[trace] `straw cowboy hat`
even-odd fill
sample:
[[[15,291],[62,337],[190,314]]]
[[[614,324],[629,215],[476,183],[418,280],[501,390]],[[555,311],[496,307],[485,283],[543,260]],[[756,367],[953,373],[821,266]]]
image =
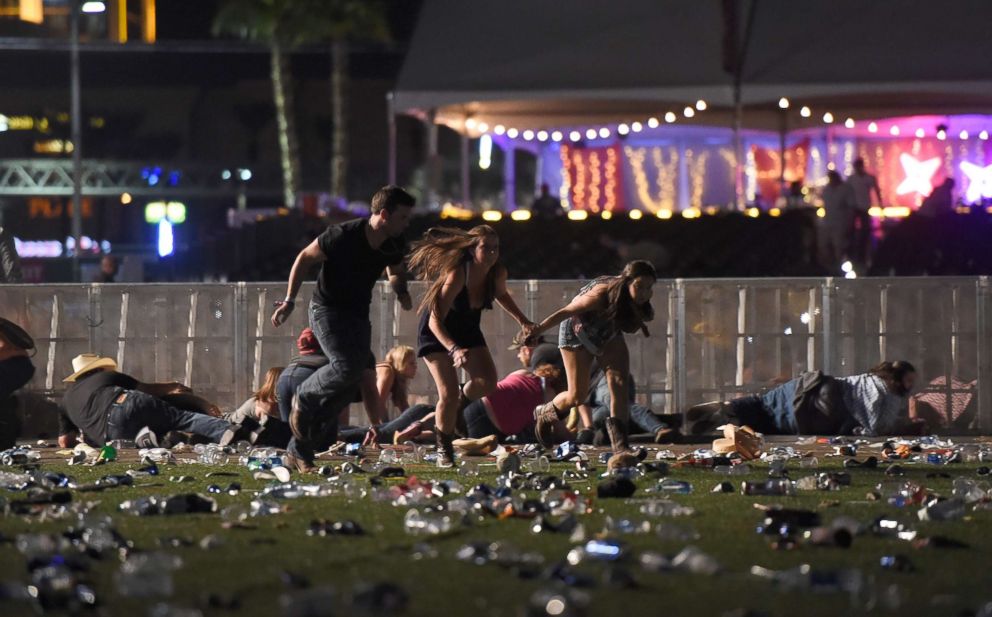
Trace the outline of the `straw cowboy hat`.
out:
[[[64,379],[63,382],[75,382],[79,376],[89,371],[102,368],[107,368],[113,370],[117,370],[117,364],[113,359],[104,357],[95,354],[85,353],[77,356],[72,360],[72,365],[75,372]]]

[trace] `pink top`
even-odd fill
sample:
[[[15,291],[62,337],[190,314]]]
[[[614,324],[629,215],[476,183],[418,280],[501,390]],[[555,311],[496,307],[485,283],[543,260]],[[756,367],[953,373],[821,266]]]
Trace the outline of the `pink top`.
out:
[[[515,435],[523,430],[534,421],[534,409],[545,402],[544,387],[542,378],[529,373],[513,373],[497,383],[496,390],[486,397],[492,412],[492,419],[497,428],[505,435]]]

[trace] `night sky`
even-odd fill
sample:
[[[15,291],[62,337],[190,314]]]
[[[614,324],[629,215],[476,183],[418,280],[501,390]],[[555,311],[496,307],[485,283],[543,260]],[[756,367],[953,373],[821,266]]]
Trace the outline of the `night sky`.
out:
[[[145,84],[206,84],[220,86],[244,79],[268,79],[267,61],[258,61],[266,54],[262,48],[258,53],[204,53],[203,44],[224,48],[225,42],[212,37],[211,29],[213,18],[223,0],[160,0],[157,4],[157,33],[159,42],[174,44],[167,53],[108,53],[84,49],[82,65],[83,82],[88,85],[102,87],[124,84],[138,86]],[[354,45],[348,70],[353,79],[376,79],[395,80],[415,26],[422,0],[390,0],[386,4],[393,40],[389,45]],[[39,88],[55,83],[66,83],[69,79],[65,48],[62,44],[49,50],[23,51],[8,50],[0,54],[0,70],[7,88]],[[319,47],[310,47],[308,52],[294,54],[293,72],[296,79],[324,79],[329,73],[329,55]],[[185,51],[180,48],[183,42],[195,43],[195,47]]]
[[[222,4],[222,0],[160,0],[157,4],[158,36],[160,40],[205,40],[211,38],[211,24],[218,7]],[[402,47],[408,42],[414,28],[422,0],[388,0],[386,4],[394,43]]]
[[[211,23],[217,8],[221,3],[217,0],[158,0],[157,5],[157,32],[160,40],[205,40],[211,38]]]

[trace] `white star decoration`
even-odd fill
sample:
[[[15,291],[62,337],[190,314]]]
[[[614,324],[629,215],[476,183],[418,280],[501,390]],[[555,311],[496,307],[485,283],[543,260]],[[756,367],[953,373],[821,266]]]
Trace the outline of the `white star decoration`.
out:
[[[968,177],[969,181],[965,200],[969,203],[975,203],[979,201],[983,198],[987,199],[992,198],[992,164],[984,167],[965,161],[960,164],[961,171]]]
[[[906,175],[905,179],[900,183],[896,190],[897,195],[904,195],[912,193],[918,193],[925,196],[930,194],[933,189],[931,179],[939,167],[941,162],[940,158],[932,158],[924,161],[920,161],[911,155],[903,152],[900,156],[900,162]]]

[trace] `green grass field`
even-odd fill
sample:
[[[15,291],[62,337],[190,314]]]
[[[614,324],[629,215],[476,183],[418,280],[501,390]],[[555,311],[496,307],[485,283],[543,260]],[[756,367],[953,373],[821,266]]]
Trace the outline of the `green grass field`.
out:
[[[670,469],[669,477],[692,482],[694,493],[670,497],[697,510],[691,518],[651,519],[652,527],[664,522],[694,529],[700,537],[692,542],[663,540],[656,533],[616,536],[625,543],[628,558],[613,564],[582,562],[574,570],[589,576],[594,584],[582,590],[590,600],[582,615],[666,614],[671,615],[719,615],[738,608],[785,616],[862,614],[957,615],[992,601],[987,566],[992,556],[989,511],[969,512],[963,521],[919,522],[916,507],[896,508],[865,496],[884,476],[882,467],[876,470],[851,469],[852,485],[841,490],[801,492],[795,497],[757,497],[709,492],[719,482],[763,479],[768,468],[758,463],[748,477],[728,477],[700,468]],[[174,595],[160,598],[124,598],[115,591],[114,574],[121,565],[116,553],[91,562],[91,569],[80,576],[96,590],[101,615],[147,615],[150,607],[163,600],[178,607],[199,608],[206,615],[281,615],[280,596],[294,592],[283,580],[285,570],[305,577],[313,587],[330,586],[337,592],[330,615],[360,614],[346,603],[356,584],[395,582],[410,595],[404,615],[524,615],[536,590],[556,587],[552,581],[495,564],[476,565],[455,559],[455,552],[468,542],[497,542],[543,556],[545,569],[562,560],[573,546],[567,534],[532,534],[528,519],[484,517],[443,536],[413,537],[403,532],[404,507],[341,496],[284,500],[285,513],[249,519],[250,528],[223,528],[219,513],[140,517],[118,512],[120,502],[142,496],[206,491],[207,484],[239,481],[244,489],[238,496],[214,495],[220,507],[249,502],[266,484],[238,466],[164,465],[158,478],[138,478],[135,486],[73,495],[74,502],[96,501],[93,511],[113,515],[116,529],[140,551],[164,551],[180,556],[184,564],[174,575]],[[776,550],[755,529],[764,516],[752,506],[757,503],[818,510],[826,523],[843,514],[867,524],[883,514],[913,526],[924,536],[941,535],[968,543],[969,549],[915,548],[909,542],[866,535],[856,536],[850,549],[801,545],[791,550]],[[860,569],[865,582],[859,594],[784,591],[748,573],[754,564],[781,570],[807,563],[817,570]],[[25,558],[15,550],[13,539],[21,533],[60,533],[71,525],[71,520],[38,521],[10,514],[1,520],[0,581],[29,581]],[[657,478],[641,478],[633,500],[595,498],[596,479],[571,483],[573,488],[592,501],[592,512],[579,517],[590,539],[602,530],[606,516],[641,519],[638,500],[660,497],[643,489],[657,483]],[[723,572],[710,576],[679,571],[649,572],[640,567],[636,556],[645,549],[674,556],[689,543],[718,559]],[[906,465],[906,477],[943,495],[950,495],[952,479],[925,477],[935,471],[977,479],[974,463],[942,466]],[[122,462],[84,468],[50,460],[42,467],[88,481],[139,466]],[[355,520],[368,532],[363,536],[307,536],[307,529],[314,518]],[[494,470],[472,479],[413,464],[406,471],[425,479],[456,479],[468,488],[478,482],[494,483]],[[915,566],[915,572],[897,572],[879,567],[880,556],[905,554]],[[823,459],[817,470],[788,465],[792,479],[841,468],[841,458]],[[0,601],[0,615],[35,614],[30,603]],[[634,588],[611,583],[606,576],[611,567],[626,570],[636,582]],[[434,547],[438,556],[414,559],[411,548],[423,541]],[[198,542],[211,533],[222,539],[222,545],[205,551]],[[211,607],[211,594],[223,604],[235,597],[238,609]],[[205,478],[207,471],[235,471],[239,477]],[[172,548],[164,538],[190,539],[192,546]],[[179,484],[168,481],[172,475],[192,475],[192,481]],[[574,467],[561,462],[552,466],[553,475]],[[370,474],[354,476],[358,485],[367,488]],[[23,494],[5,491],[1,494],[12,501]],[[521,491],[529,497],[539,496],[536,491]],[[326,482],[317,475],[306,482]]]

